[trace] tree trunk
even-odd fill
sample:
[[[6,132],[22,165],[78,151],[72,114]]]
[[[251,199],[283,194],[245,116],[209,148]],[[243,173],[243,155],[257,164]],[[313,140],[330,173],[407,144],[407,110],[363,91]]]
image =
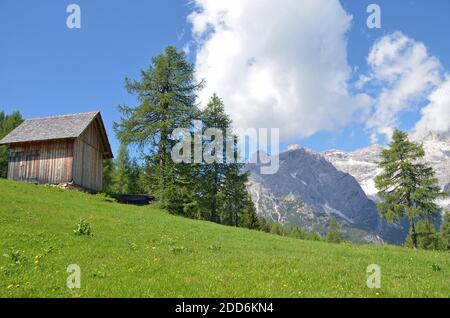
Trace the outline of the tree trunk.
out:
[[[210,221],[215,222],[217,222],[217,204],[215,194],[212,201],[211,212]]]
[[[412,244],[414,249],[417,249],[417,236],[415,228],[414,220],[412,219],[410,219],[411,231],[411,236]]]
[[[210,221],[215,222],[217,223],[218,219],[217,218],[217,205],[218,181],[218,176],[217,167],[215,163],[214,166],[214,177],[213,196],[212,201],[211,212]]]

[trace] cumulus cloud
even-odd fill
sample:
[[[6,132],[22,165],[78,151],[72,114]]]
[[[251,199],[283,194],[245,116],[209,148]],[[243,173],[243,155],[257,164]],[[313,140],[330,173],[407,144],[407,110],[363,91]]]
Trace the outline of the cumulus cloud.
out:
[[[421,119],[417,122],[413,131],[416,138],[420,138],[425,136],[431,131],[450,135],[450,75],[447,74],[445,81],[435,90],[430,95],[428,98],[429,102],[421,111]]]
[[[388,140],[399,123],[399,116],[401,112],[409,110],[422,101],[441,83],[442,66],[437,58],[430,56],[425,45],[410,38],[399,32],[395,32],[376,41],[369,53],[367,60],[370,70],[369,74],[361,76],[358,84],[360,88],[364,87],[376,90],[374,110],[366,125],[371,134],[372,141],[376,142],[379,136],[384,135]]]
[[[196,41],[196,69],[198,77],[206,80],[206,86],[200,96],[200,102],[204,105],[210,96],[215,92],[223,99],[236,127],[247,128],[280,128],[280,138],[286,140],[309,136],[321,130],[332,130],[343,126],[354,120],[362,120],[370,108],[371,100],[366,94],[351,94],[347,84],[351,76],[351,69],[347,63],[346,40],[346,33],[349,29],[352,18],[341,6],[339,0],[285,0],[281,3],[270,0],[195,0],[196,8],[188,19],[192,25],[192,32]]]

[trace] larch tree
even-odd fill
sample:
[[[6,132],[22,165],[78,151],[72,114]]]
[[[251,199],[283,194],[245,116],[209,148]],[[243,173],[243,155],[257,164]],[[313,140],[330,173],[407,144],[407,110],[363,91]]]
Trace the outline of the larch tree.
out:
[[[209,140],[203,140],[203,154],[209,156],[209,162],[204,162],[198,167],[201,169],[200,176],[202,185],[203,199],[210,213],[210,220],[214,222],[219,222],[220,215],[218,211],[219,207],[219,193],[222,192],[225,180],[225,173],[228,165],[230,164],[226,155],[226,144],[228,139],[235,136],[226,136],[227,130],[231,129],[231,120],[225,112],[224,106],[222,101],[215,93],[210,99],[206,107],[201,114],[200,118],[202,123],[202,137],[210,133]]]
[[[136,95],[138,102],[138,106],[119,106],[122,117],[120,122],[113,125],[120,140],[127,143],[135,143],[147,151],[148,158],[147,162],[152,164],[150,185],[152,189],[163,200],[168,191],[172,191],[171,186],[175,177],[173,170],[174,166],[170,156],[171,149],[176,142],[171,135],[176,128],[190,128],[194,117],[197,113],[196,101],[197,93],[203,86],[203,82],[196,82],[194,75],[194,67],[192,63],[188,62],[184,52],[177,51],[176,47],[168,46],[164,53],[153,58],[149,69],[141,71],[141,80],[132,80],[126,79],[126,86],[128,93]]]
[[[404,218],[408,219],[410,226],[411,245],[415,248],[418,248],[417,238],[416,223],[423,218],[432,218],[438,215],[440,210],[435,200],[444,195],[440,188],[433,169],[425,163],[423,161],[425,153],[422,145],[409,140],[407,134],[397,129],[393,134],[392,139],[388,148],[383,150],[381,154],[382,161],[378,164],[384,171],[375,178],[375,183],[378,190],[378,194],[382,201],[377,204],[381,217],[391,222],[395,222]]]
[[[416,231],[417,244],[417,248],[429,250],[435,250],[439,249],[439,236],[437,235],[435,226],[428,220],[424,219],[419,221],[418,221],[415,227]],[[410,233],[406,239],[405,245],[408,247],[412,247],[412,236]]]
[[[243,216],[248,209],[248,194],[246,186],[248,179],[248,174],[244,170],[244,164],[239,161],[239,154],[237,144],[237,136],[232,133],[232,122],[229,116],[226,114],[224,105],[221,99],[215,93],[210,99],[206,107],[202,112],[200,118],[202,122],[203,148],[204,162],[198,166],[199,175],[198,173],[200,187],[197,192],[201,194],[201,201],[205,205],[209,212],[209,220],[233,226],[241,226]]]

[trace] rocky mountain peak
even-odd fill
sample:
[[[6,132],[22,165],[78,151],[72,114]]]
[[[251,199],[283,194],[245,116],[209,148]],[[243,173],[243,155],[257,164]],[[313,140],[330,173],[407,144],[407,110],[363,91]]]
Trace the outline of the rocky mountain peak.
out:
[[[345,228],[350,237],[354,237],[357,232],[360,241],[370,241],[370,238],[382,236],[385,227],[380,220],[374,202],[369,200],[355,178],[347,173],[340,171],[322,155],[304,148],[298,148],[280,154],[280,166],[278,172],[272,175],[261,175],[258,164],[249,164],[248,168],[251,174],[249,185],[249,189],[259,215],[289,226],[297,226],[312,231],[316,231],[325,234],[331,217],[336,217]],[[393,238],[388,236],[384,235],[389,240]]]

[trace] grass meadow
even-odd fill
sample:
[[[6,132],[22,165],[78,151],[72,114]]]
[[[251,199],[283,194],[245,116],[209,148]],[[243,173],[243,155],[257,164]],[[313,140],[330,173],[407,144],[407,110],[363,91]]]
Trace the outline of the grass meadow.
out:
[[[138,207],[119,204],[101,195],[91,195],[75,191],[0,180],[0,297],[450,297],[450,253],[423,251],[391,246],[336,244],[300,240],[173,216],[155,206]],[[366,285],[368,274],[366,270],[369,264],[381,265],[381,289],[369,289]],[[71,264],[77,264],[81,270],[81,289],[69,289],[65,283],[69,275],[66,268]],[[91,225],[93,236],[76,236],[73,231],[79,219],[85,219]]]

